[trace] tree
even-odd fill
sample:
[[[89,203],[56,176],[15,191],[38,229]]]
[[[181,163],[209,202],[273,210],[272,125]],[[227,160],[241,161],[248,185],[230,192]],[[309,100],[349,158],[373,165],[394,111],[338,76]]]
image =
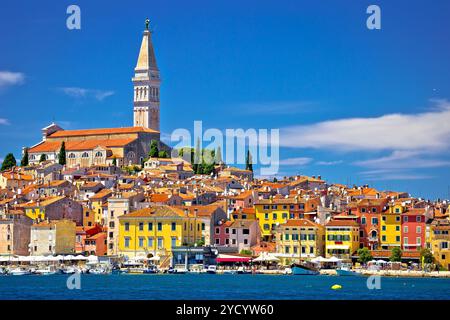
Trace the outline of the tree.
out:
[[[115,166],[117,166],[117,160],[115,156],[112,161],[112,165]]]
[[[192,164],[193,169],[196,174],[200,174],[203,172],[202,165],[202,152],[200,146],[200,139],[198,136],[194,153],[194,157],[193,166]]]
[[[391,250],[391,254],[390,258],[389,258],[391,262],[401,262],[402,254],[402,252],[400,248],[399,247],[395,247]]]
[[[158,143],[156,140],[152,140],[150,146],[149,157],[158,157],[159,154]]]
[[[253,172],[252,160],[252,156],[249,150],[247,151],[246,160],[246,170],[249,170]]]
[[[163,150],[161,151],[159,151],[158,156],[160,158],[169,158],[169,153],[168,155],[167,151]]]
[[[432,252],[428,249],[427,248],[423,248],[420,252],[421,258],[424,264],[430,264],[434,262],[434,258]]]
[[[28,156],[29,157],[28,153],[28,149],[26,147],[23,155],[23,156],[21,160],[21,164],[19,164],[23,167],[24,167],[28,166],[29,162]]]
[[[66,156],[65,143],[64,140],[61,144],[61,147],[58,156],[58,163],[61,165],[66,165]]]
[[[17,162],[13,154],[12,153],[8,153],[2,163],[1,170],[2,171],[10,169],[15,166],[16,166]]]
[[[218,146],[217,151],[215,153],[215,163],[217,164],[221,164],[223,162],[222,157],[222,153],[221,148],[222,147]]]
[[[364,247],[357,250],[358,258],[358,262],[364,264],[372,260],[373,258],[369,250],[369,249]]]
[[[41,154],[39,161],[39,162],[43,162],[47,160],[46,155],[45,154]]]

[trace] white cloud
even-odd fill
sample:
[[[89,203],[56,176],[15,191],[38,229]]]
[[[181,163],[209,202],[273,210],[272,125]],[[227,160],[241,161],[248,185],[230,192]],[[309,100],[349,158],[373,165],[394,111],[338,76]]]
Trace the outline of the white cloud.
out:
[[[450,166],[450,161],[437,159],[426,157],[419,151],[393,151],[390,155],[378,158],[367,160],[354,162],[354,164],[360,166],[369,168],[386,169],[401,169],[424,168],[432,168]]]
[[[10,123],[8,119],[4,118],[0,118],[0,125],[10,125]]]
[[[343,163],[343,161],[342,160],[338,160],[336,161],[320,161],[316,162],[316,165],[329,166],[331,166]]]
[[[309,163],[313,160],[312,158],[304,157],[298,157],[294,158],[289,158],[281,160],[279,162],[280,165],[291,166],[301,166],[305,165]]]
[[[61,87],[63,88],[59,88],[63,93],[71,97],[76,98],[94,98],[99,101],[103,101],[106,98],[113,95],[116,92],[109,90],[105,90],[89,89],[77,87]]]
[[[354,118],[326,121],[313,124],[288,127],[280,130],[280,146],[289,147],[324,149],[342,151],[354,151],[407,150],[411,151],[440,150],[450,148],[450,103],[445,100],[434,101],[435,107],[427,112],[412,114],[389,114],[373,118]]]
[[[371,176],[367,176],[366,175],[365,180],[370,181],[387,181],[391,180],[395,181],[400,180],[419,180],[430,179],[434,178],[433,176],[429,175],[420,174],[408,173],[388,173],[386,174],[379,174]]]
[[[25,82],[25,76],[24,74],[20,72],[0,71],[0,88],[15,85],[19,85]]]

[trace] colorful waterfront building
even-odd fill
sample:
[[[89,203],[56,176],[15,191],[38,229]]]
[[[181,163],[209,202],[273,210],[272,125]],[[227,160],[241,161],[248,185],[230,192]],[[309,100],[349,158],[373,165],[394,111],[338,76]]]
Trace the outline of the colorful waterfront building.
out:
[[[450,270],[450,223],[448,219],[436,219],[429,224],[430,229],[428,242],[429,248],[432,252],[436,263],[442,266],[448,270]]]
[[[133,257],[153,255],[157,255],[161,257],[170,257],[172,253],[172,248],[184,245],[193,246],[204,240],[204,235],[202,231],[205,229],[205,224],[202,218],[190,213],[188,210],[167,206],[155,206],[157,207],[144,208],[118,217],[119,223],[119,229],[118,254]]]
[[[47,255],[70,254],[75,253],[76,233],[76,225],[74,221],[66,219],[61,219],[63,220],[44,221],[31,225],[30,255]]]
[[[411,208],[401,214],[401,229],[402,249],[405,251],[415,251],[419,250],[425,246],[426,218],[424,209],[417,209]]]
[[[324,255],[325,243],[325,227],[306,219],[290,219],[285,223],[277,227],[276,238],[276,248],[277,256],[281,258],[281,262],[285,264],[303,259],[308,259]]]
[[[270,197],[269,199],[261,199],[256,201],[255,206],[256,217],[259,221],[263,239],[264,241],[268,241],[272,240],[276,232],[277,226],[286,223],[288,219],[301,219],[307,217],[312,221],[315,219],[317,213],[317,209],[320,204],[320,199],[316,198],[308,199],[309,200],[302,199],[298,196],[287,198]]]
[[[370,199],[366,198],[350,204],[349,205],[348,213],[357,216],[357,221],[360,228],[360,247],[366,247],[372,250],[378,249],[380,245],[380,232],[381,214],[385,209],[387,203],[387,199]]]
[[[395,247],[401,247],[402,243],[401,240],[402,232],[401,228],[402,224],[402,216],[406,211],[406,207],[400,204],[396,204],[392,206],[389,206],[388,210],[381,212],[380,233],[380,245],[382,250],[391,250]]]
[[[51,220],[66,219],[70,219],[74,221],[78,224],[82,224],[82,205],[78,202],[66,196],[53,196],[49,197],[40,198],[18,206],[21,206],[25,211],[25,213],[28,217],[37,222],[47,219]]]
[[[325,244],[326,256],[328,258],[334,256],[346,260],[350,260],[352,255],[358,250],[360,242],[359,233],[359,226],[357,222],[353,220],[347,219],[341,219],[337,220],[332,220],[328,222],[325,226],[326,230],[326,240]]]

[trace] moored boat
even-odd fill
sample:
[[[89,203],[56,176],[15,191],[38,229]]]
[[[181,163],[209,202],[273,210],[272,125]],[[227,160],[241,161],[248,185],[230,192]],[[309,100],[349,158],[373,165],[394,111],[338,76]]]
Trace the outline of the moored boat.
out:
[[[354,271],[353,272],[350,268],[342,267],[343,268],[336,269],[336,274],[339,276],[361,276],[361,273]]]
[[[295,264],[291,266],[292,273],[291,271],[292,276],[293,275],[318,275],[319,273],[319,271],[313,267],[301,264]]]
[[[26,275],[30,275],[33,274],[29,270],[21,268],[15,268],[10,270],[9,270],[8,274],[16,276]]]

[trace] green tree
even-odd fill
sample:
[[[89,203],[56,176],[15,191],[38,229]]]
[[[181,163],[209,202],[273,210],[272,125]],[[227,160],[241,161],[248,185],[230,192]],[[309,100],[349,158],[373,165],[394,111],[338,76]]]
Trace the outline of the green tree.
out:
[[[218,146],[217,151],[215,153],[215,163],[218,164],[222,163],[223,159],[222,161],[222,153],[221,148],[222,147]]]
[[[242,249],[240,252],[241,255],[246,255],[250,256],[252,255],[252,251],[250,250]]]
[[[43,162],[47,160],[46,155],[45,154],[41,154],[39,161],[39,162]]]
[[[28,150],[29,149],[25,148],[24,154],[21,160],[21,164],[19,164],[23,167],[24,167],[28,166],[29,162],[29,159]]]
[[[432,253],[428,248],[424,248],[420,251],[421,259],[424,264],[430,264],[434,262],[434,258]]]
[[[117,166],[117,160],[115,156],[112,161],[112,165],[115,166]]]
[[[167,151],[165,150],[161,150],[160,152],[159,150],[158,157],[161,158],[169,158],[169,155]]]
[[[395,247],[391,250],[391,254],[390,258],[389,258],[391,262],[401,262],[402,254],[402,252],[400,248],[399,247]]]
[[[364,264],[372,260],[373,258],[371,254],[369,249],[365,247],[357,250],[358,258],[358,262]]]
[[[66,163],[66,155],[65,144],[64,140],[61,144],[61,147],[58,156],[58,163],[61,165],[65,165]]]
[[[252,156],[249,150],[247,151],[246,160],[246,170],[249,170],[253,172],[252,160]]]
[[[275,183],[279,181],[278,180],[275,176],[273,179],[274,184]]]
[[[194,153],[194,157],[193,166],[192,164],[193,169],[196,174],[200,174],[203,172],[202,163],[202,152],[200,146],[200,139],[198,136]]]
[[[149,157],[158,157],[159,154],[158,143],[156,140],[152,140],[150,146]]]
[[[1,170],[1,171],[8,170],[15,166],[16,166],[17,162],[13,154],[12,153],[8,153],[2,163]]]

